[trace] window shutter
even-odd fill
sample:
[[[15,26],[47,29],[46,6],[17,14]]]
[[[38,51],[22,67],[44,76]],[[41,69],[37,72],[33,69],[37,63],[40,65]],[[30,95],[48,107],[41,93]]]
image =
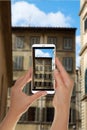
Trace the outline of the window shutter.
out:
[[[72,57],[64,57],[63,60],[63,64],[67,72],[68,70],[69,72],[72,71],[73,64]]]
[[[87,17],[84,22],[84,29],[86,32],[87,28]]]
[[[86,68],[85,75],[85,92],[87,95],[87,70]]]

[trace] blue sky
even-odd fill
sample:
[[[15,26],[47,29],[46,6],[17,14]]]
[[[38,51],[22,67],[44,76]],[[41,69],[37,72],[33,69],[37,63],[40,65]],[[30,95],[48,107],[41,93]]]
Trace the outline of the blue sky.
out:
[[[54,53],[54,49],[35,49],[35,57],[52,57],[52,59],[54,55],[53,55]]]
[[[76,35],[76,66],[79,66],[79,62],[80,56],[79,58],[80,44],[80,19],[79,15],[80,7],[80,0],[12,0],[12,26],[46,26],[63,27],[73,27],[77,28]]]

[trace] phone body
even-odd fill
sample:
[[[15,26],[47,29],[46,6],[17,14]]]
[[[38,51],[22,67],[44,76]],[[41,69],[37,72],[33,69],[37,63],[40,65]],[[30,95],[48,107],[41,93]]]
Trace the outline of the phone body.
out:
[[[53,72],[55,68],[55,45],[53,44],[33,44],[32,47],[32,52],[33,68],[32,84],[31,90],[33,94],[34,93],[35,93],[39,91],[47,91],[48,94],[54,94],[55,91],[54,90],[55,81],[53,77]]]

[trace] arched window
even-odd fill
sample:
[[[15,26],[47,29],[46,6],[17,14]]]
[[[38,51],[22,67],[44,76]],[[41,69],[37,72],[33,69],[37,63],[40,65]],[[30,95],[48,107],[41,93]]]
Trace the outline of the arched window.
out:
[[[84,22],[84,29],[86,32],[87,28],[87,17]]]
[[[87,94],[87,70],[86,68],[85,75],[85,94]]]

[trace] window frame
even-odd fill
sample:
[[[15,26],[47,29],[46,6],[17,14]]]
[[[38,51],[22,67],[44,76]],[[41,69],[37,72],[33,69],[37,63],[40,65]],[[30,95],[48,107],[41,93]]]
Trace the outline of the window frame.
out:
[[[87,16],[84,20],[84,30],[86,33],[87,29]]]
[[[16,40],[15,40],[15,49],[23,49],[24,48],[25,36],[16,36]],[[21,47],[20,45],[22,45]],[[22,43],[20,44],[20,43]],[[18,45],[19,44],[19,45]],[[20,47],[19,46],[20,46]]]
[[[19,71],[23,70],[23,68],[24,56],[14,56],[13,59],[13,70],[15,71]],[[20,64],[20,62],[21,62],[21,63]]]
[[[86,67],[85,74],[85,94],[87,94],[87,69]]]
[[[30,36],[30,48],[31,48],[33,44],[40,44],[40,36]],[[32,41],[33,39],[33,43]]]
[[[65,68],[67,72],[72,72],[73,70],[73,57],[63,57],[63,62],[64,68]],[[66,60],[68,61],[65,61]],[[71,61],[70,62],[70,60],[71,60]],[[65,62],[67,63],[64,63]]]
[[[48,36],[47,39],[47,44],[53,44],[57,47],[55,48],[58,48],[58,43],[57,45],[58,40],[57,36]],[[55,38],[55,43],[54,41]]]
[[[73,50],[73,38],[69,37],[64,37],[63,40],[63,49],[66,50],[71,50],[69,51]]]

